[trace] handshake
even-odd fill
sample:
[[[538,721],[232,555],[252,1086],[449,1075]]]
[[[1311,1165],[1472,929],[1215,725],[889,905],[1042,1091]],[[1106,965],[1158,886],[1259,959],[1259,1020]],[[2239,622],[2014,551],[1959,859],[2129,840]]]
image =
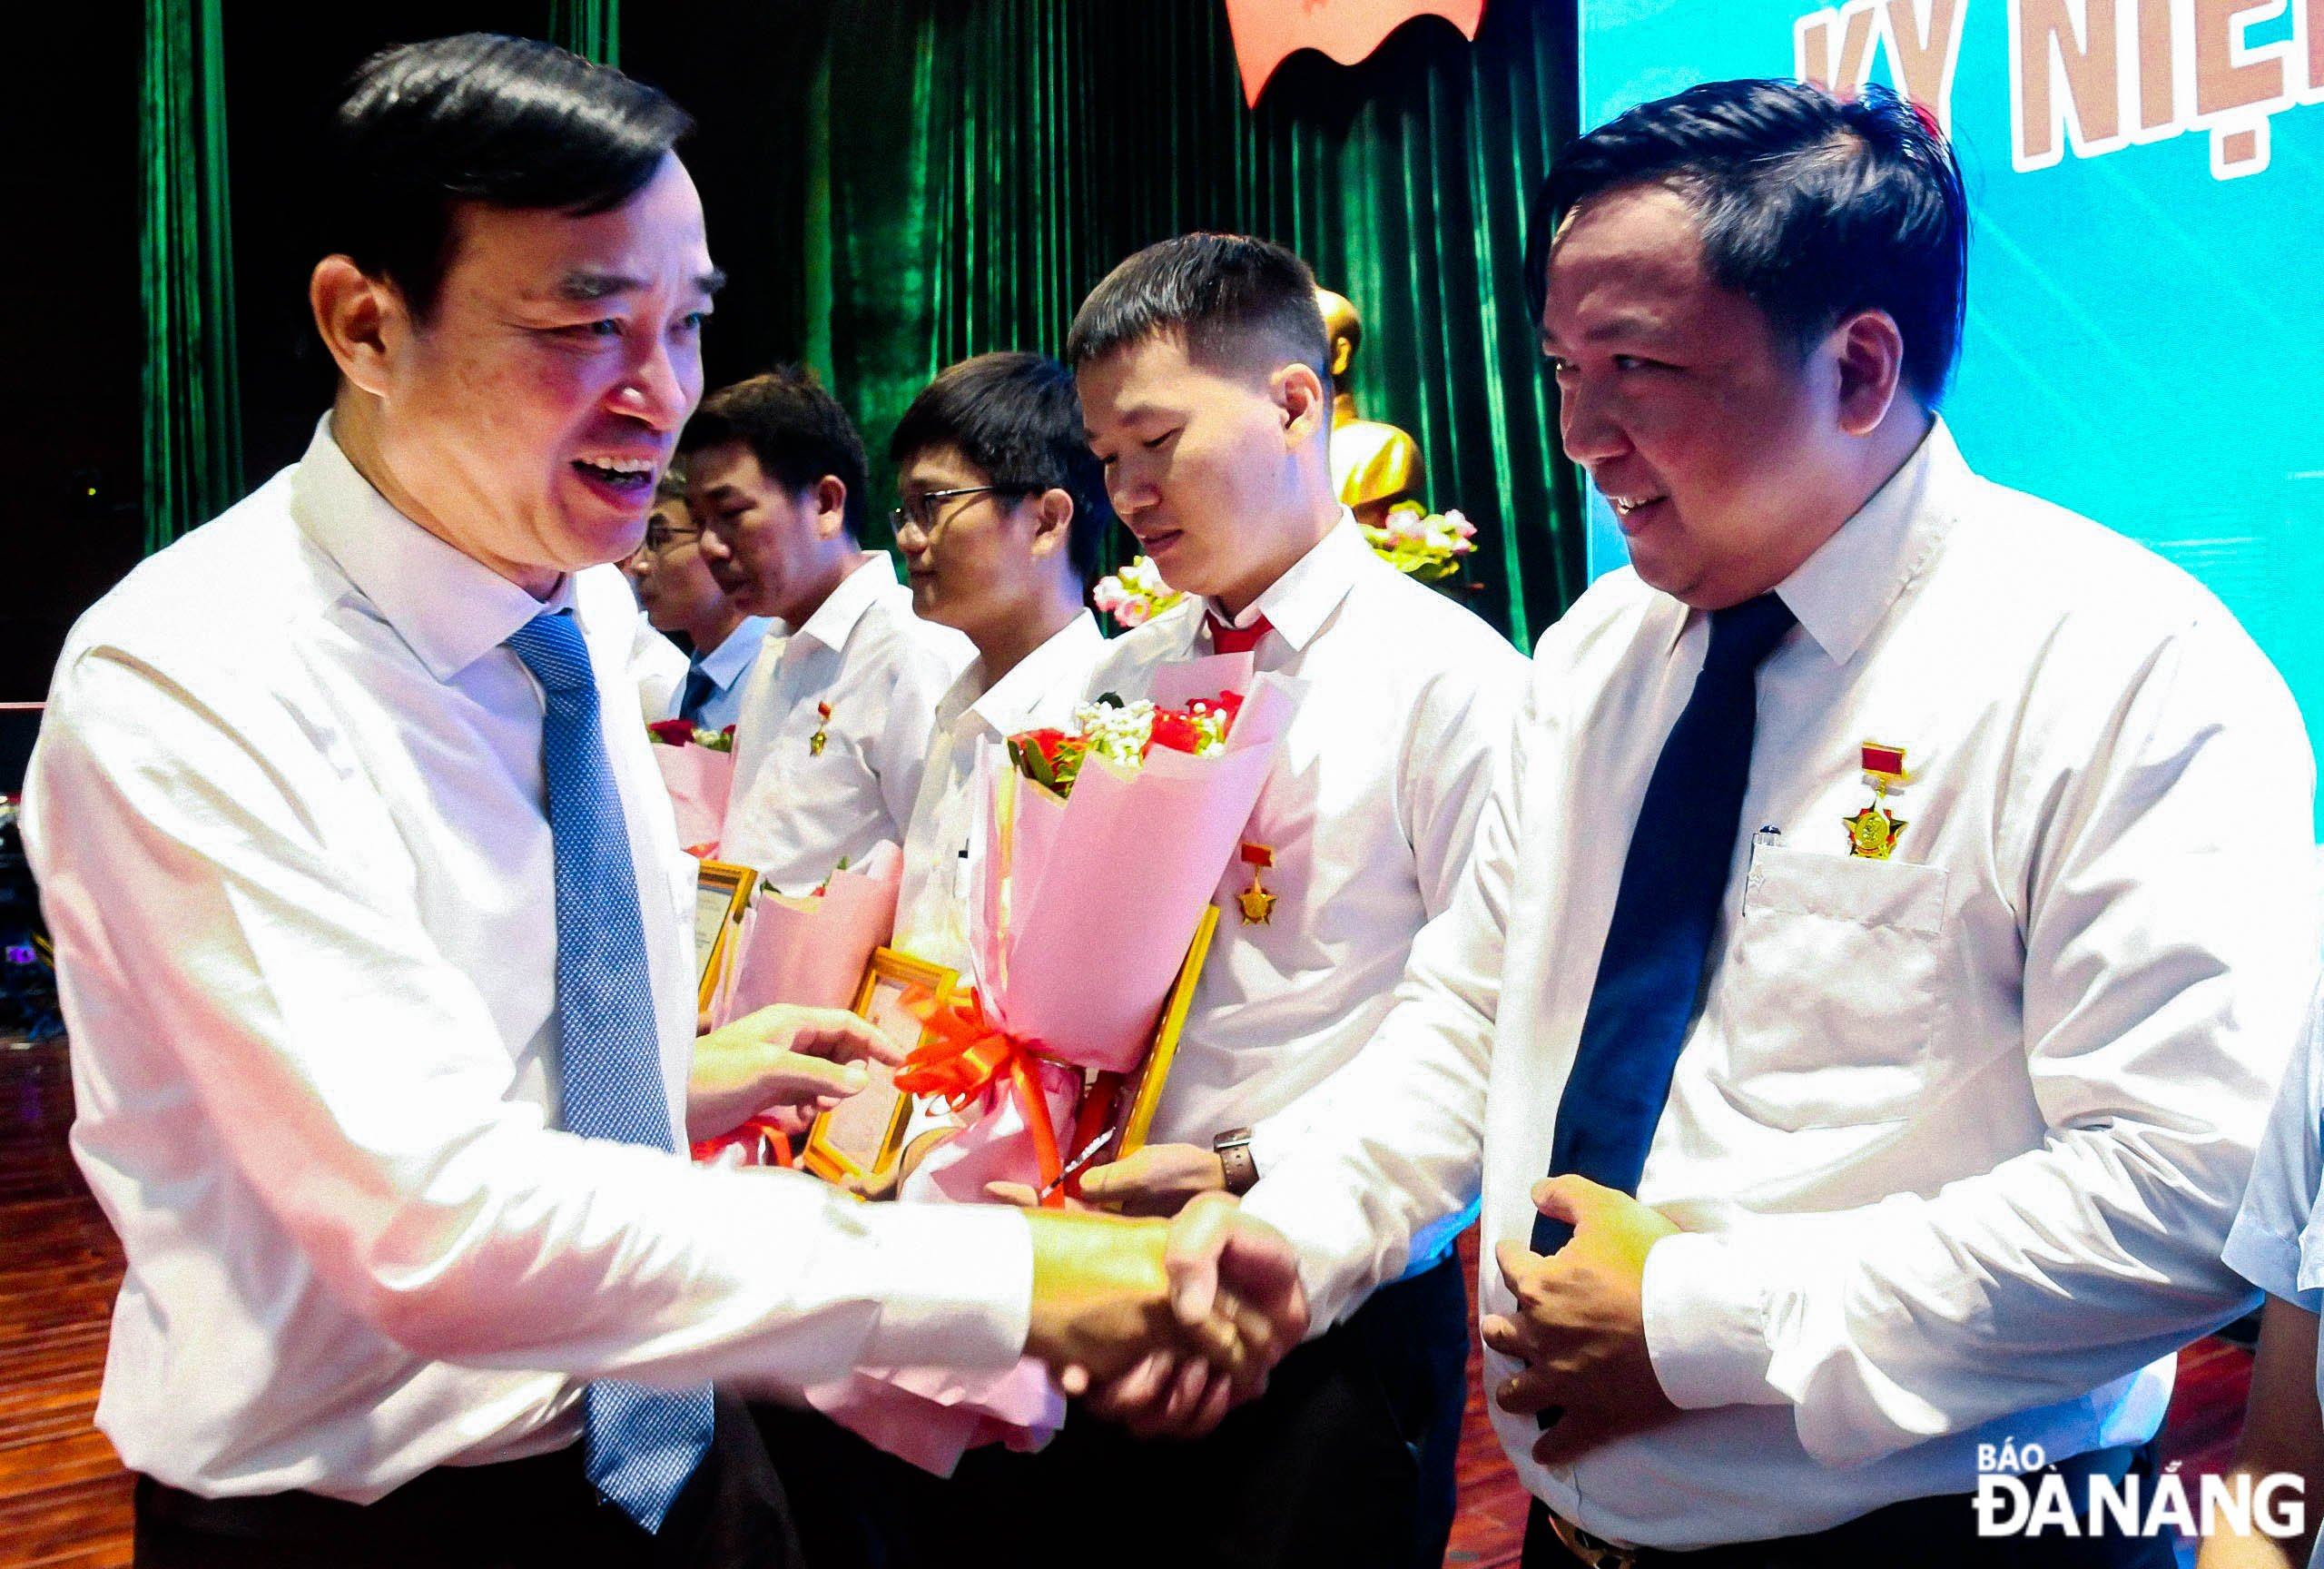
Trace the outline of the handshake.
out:
[[[1273,1367],[1305,1337],[1309,1317],[1294,1254],[1280,1233],[1241,1212],[1232,1197],[1212,1193],[1197,1199],[1168,1221],[1033,1209],[1026,1211],[1033,1239],[1033,1303],[1026,1353],[1047,1365],[1062,1391],[1143,1436],[1195,1436],[1212,1429],[1233,1406],[1259,1395]]]
[[[1128,1206],[1174,1209],[1176,1218],[1128,1219],[1099,1213],[1026,1209],[1034,1248],[1033,1302],[1026,1354],[1047,1365],[1059,1389],[1145,1436],[1194,1436],[1209,1430],[1235,1406],[1262,1392],[1269,1370],[1306,1335],[1308,1313],[1293,1252],[1280,1233],[1239,1211],[1236,1200],[1221,1191],[1203,1191],[1189,1201],[1174,1190],[1166,1203]],[[903,1055],[889,1039],[858,1017],[833,1010],[776,1005],[699,1036],[688,1085],[688,1137],[713,1139],[753,1115],[773,1115],[803,1130],[816,1114],[864,1087],[866,1060],[895,1064]]]

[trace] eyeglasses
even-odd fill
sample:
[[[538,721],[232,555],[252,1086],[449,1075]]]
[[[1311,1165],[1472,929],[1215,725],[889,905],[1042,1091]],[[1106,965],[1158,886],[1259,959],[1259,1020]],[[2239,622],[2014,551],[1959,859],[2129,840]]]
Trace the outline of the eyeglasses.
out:
[[[645,549],[657,555],[665,553],[677,544],[698,540],[704,531],[699,528],[670,529],[657,516],[649,519],[642,543]]]
[[[908,524],[918,528],[923,534],[932,534],[937,527],[936,511],[940,504],[960,498],[981,495],[1015,497],[1033,494],[1035,487],[1015,484],[990,484],[980,486],[953,488],[925,492],[907,498],[903,505],[891,511],[891,524],[895,532],[901,534]]]

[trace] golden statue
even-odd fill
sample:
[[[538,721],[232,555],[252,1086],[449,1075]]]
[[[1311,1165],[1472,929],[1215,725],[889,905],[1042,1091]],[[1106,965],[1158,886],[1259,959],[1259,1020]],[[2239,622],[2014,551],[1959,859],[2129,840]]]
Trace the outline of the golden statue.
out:
[[[1353,510],[1361,524],[1382,525],[1392,505],[1413,495],[1423,483],[1423,459],[1413,437],[1393,425],[1359,418],[1349,385],[1352,362],[1362,338],[1361,320],[1353,302],[1336,292],[1319,288],[1315,294],[1325,325],[1334,395],[1329,448],[1333,477],[1340,499]]]

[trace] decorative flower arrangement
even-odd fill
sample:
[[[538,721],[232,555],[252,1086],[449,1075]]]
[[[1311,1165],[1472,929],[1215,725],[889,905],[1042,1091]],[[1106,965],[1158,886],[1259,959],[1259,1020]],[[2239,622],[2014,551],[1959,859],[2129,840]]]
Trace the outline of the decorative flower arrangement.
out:
[[[733,749],[734,726],[731,725],[716,731],[697,727],[683,717],[649,723],[646,727],[653,739],[659,744],[674,746],[698,745],[712,751],[730,753]]]
[[[1180,602],[1186,596],[1168,587],[1149,557],[1139,555],[1118,571],[1100,579],[1093,591],[1092,601],[1099,610],[1108,614],[1124,629],[1136,628]]]
[[[1456,508],[1442,514],[1428,514],[1417,502],[1403,501],[1391,508],[1384,524],[1364,526],[1365,538],[1376,554],[1401,571],[1423,580],[1437,581],[1452,576],[1460,570],[1460,558],[1474,551],[1475,526]]]
[[[1212,699],[1194,699],[1183,709],[1162,707],[1145,698],[1126,703],[1110,692],[1074,710],[1074,731],[1050,727],[1021,733],[1008,738],[1009,756],[1021,774],[1061,796],[1068,796],[1087,758],[1095,754],[1130,770],[1138,767],[1156,746],[1202,757],[1222,750],[1243,698],[1237,694],[1224,691]]]

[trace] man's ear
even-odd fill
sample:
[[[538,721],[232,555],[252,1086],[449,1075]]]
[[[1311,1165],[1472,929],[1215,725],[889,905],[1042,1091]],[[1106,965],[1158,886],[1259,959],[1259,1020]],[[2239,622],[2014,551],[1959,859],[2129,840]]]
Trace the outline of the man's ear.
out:
[[[818,539],[829,539],[841,536],[846,529],[846,507],[847,494],[844,482],[835,476],[826,475],[817,480],[805,494],[815,513],[815,530]]]
[[[1061,488],[1050,488],[1031,499],[1033,530],[1029,543],[1029,553],[1037,560],[1046,559],[1068,549],[1075,508],[1072,497]]]
[[[1836,400],[1840,429],[1852,437],[1866,437],[1879,427],[1898,395],[1902,379],[1904,346],[1900,330],[1886,311],[1862,311],[1840,322],[1827,339],[1824,352],[1829,355],[1837,376]]]
[[[1329,429],[1329,400],[1324,396],[1323,382],[1313,368],[1300,361],[1280,366],[1270,378],[1270,392],[1284,418],[1286,447],[1298,448],[1312,440]]]
[[[334,254],[319,261],[310,279],[310,303],[320,335],[342,375],[355,388],[376,396],[385,396],[395,355],[410,336],[410,315],[399,289],[389,281],[369,277],[344,254]]]

